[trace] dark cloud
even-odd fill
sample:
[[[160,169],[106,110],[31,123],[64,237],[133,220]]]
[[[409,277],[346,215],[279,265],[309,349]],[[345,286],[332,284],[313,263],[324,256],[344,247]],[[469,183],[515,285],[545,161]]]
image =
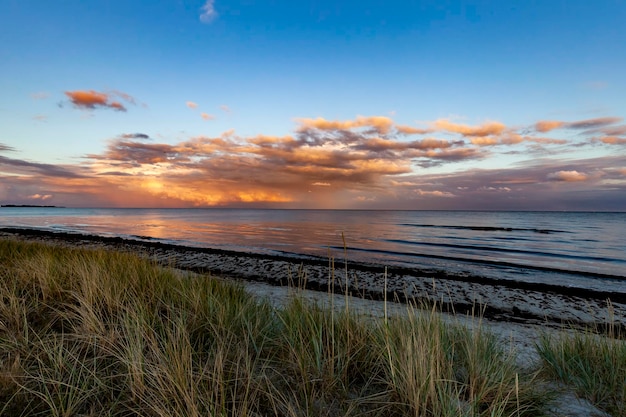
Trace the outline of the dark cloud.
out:
[[[104,171],[106,172],[101,172],[96,175],[103,176],[109,176],[128,177],[132,176],[134,175],[126,172],[118,171]]]
[[[167,161],[171,159],[175,159],[182,160],[178,158],[173,146],[165,144],[153,144],[141,142],[135,142],[131,140],[118,139],[111,141],[107,151],[101,155],[90,154],[86,156],[87,158],[113,162],[120,161],[128,163],[145,164],[152,164]]]
[[[82,175],[70,169],[55,165],[38,163],[31,162],[17,159],[13,159],[0,156],[0,166],[4,166],[6,170],[13,173],[20,174],[35,174],[52,177],[63,178],[81,178]]]
[[[0,143],[0,151],[5,151],[11,152],[15,151],[15,148],[11,147],[11,146]]]
[[[150,139],[149,135],[141,133],[128,133],[120,135],[121,138],[126,139]]]
[[[534,127],[537,132],[545,133],[557,129],[565,128],[568,129],[584,130],[595,129],[621,122],[623,119],[619,117],[605,117],[601,118],[588,119],[572,122],[556,121],[552,120],[546,121],[540,121],[536,123]]]
[[[564,125],[568,128],[575,129],[590,129],[602,127],[620,122],[624,119],[617,117],[605,117],[603,118],[596,118],[567,123]]]

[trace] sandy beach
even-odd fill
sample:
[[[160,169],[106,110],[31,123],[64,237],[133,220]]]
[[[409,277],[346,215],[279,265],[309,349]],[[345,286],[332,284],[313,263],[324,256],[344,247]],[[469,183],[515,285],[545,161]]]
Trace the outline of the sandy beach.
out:
[[[626,328],[626,302],[623,295],[613,297],[609,294],[556,286],[539,285],[534,288],[527,284],[505,281],[482,281],[477,277],[467,277],[466,281],[435,271],[431,274],[419,274],[407,269],[387,268],[383,265],[358,264],[339,259],[290,258],[169,245],[153,242],[94,236],[50,232],[30,229],[0,229],[0,238],[37,241],[66,246],[100,248],[134,252],[155,260],[164,265],[193,272],[207,273],[216,278],[239,281],[250,292],[279,306],[296,293],[315,302],[332,304],[336,308],[344,308],[347,302],[353,311],[376,317],[401,315],[406,312],[408,301],[438,302],[444,310],[456,313],[446,316],[446,320],[461,322],[471,327],[478,320],[472,316],[482,315],[481,325],[485,325],[516,349],[519,363],[530,367],[538,358],[534,345],[539,335],[547,329],[559,329],[583,326],[601,327],[611,320],[622,328]],[[578,399],[570,393],[563,393],[554,415],[563,416],[604,415],[587,402]]]

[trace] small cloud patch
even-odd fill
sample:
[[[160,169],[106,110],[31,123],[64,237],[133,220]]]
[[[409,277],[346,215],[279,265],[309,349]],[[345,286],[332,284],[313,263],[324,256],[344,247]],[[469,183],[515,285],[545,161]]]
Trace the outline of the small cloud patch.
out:
[[[551,173],[547,175],[548,180],[556,181],[569,182],[579,182],[588,180],[588,175],[584,173],[573,170],[570,171],[559,171]]]

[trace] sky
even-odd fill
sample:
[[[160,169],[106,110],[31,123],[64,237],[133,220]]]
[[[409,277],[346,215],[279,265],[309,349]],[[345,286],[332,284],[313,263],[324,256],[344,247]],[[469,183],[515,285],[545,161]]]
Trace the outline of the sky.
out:
[[[0,0],[0,204],[26,204],[77,207],[215,207],[450,210],[559,210],[626,211],[626,30],[626,0],[412,1],[174,0],[166,1],[120,0],[96,1]]]

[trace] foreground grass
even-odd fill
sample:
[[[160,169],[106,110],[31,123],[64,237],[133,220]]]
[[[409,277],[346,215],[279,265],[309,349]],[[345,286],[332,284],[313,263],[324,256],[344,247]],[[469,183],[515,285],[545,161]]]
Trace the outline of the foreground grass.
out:
[[[543,335],[537,346],[546,373],[552,377],[569,386],[573,387],[577,395],[588,400],[601,409],[616,417],[626,417],[626,341],[621,334],[616,334],[613,328],[609,327],[605,335],[597,332],[579,332],[562,334],[557,336]]]
[[[514,352],[501,346],[495,337],[478,326],[473,330],[443,322],[435,311],[417,312],[409,306],[405,317],[387,321],[360,317],[347,310],[340,313],[295,299],[280,310],[247,294],[242,287],[217,281],[204,276],[189,276],[126,253],[72,249],[0,240],[0,415],[32,416],[37,415],[67,416],[82,415],[135,416],[255,416],[266,415],[291,416],[535,416],[543,414],[551,397],[536,374],[517,368]]]

